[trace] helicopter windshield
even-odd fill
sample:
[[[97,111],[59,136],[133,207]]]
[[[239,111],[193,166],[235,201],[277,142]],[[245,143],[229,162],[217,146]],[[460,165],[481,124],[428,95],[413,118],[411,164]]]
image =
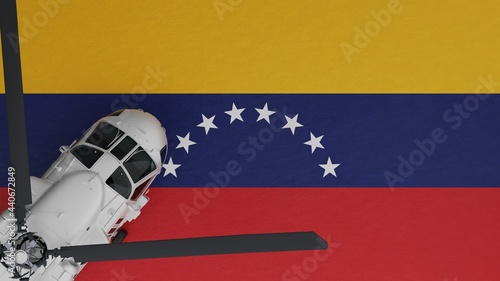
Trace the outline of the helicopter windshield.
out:
[[[118,193],[125,198],[129,198],[132,188],[132,186],[122,167],[118,167],[113,173],[106,181],[106,184],[110,186],[112,188]]]
[[[97,126],[92,133],[88,138],[86,142],[97,146],[103,149],[107,149],[113,145],[124,133],[120,130],[114,126],[110,124],[105,122],[100,122]]]
[[[167,146],[165,145],[162,149],[160,153],[160,155],[162,163],[165,163],[166,159],[167,150]]]
[[[89,169],[94,165],[103,154],[103,152],[95,148],[90,147],[86,145],[79,145],[71,150],[71,153],[83,164]]]
[[[122,141],[111,150],[111,153],[120,160],[124,158],[137,144],[131,137],[127,136],[122,140]]]
[[[156,165],[146,151],[140,146],[123,164],[130,175],[135,184],[156,169]]]

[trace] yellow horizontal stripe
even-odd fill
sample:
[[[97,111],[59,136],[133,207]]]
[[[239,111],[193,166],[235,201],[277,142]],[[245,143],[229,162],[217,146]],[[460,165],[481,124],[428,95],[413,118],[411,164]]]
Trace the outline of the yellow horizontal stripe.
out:
[[[500,39],[498,35],[500,2],[492,0],[472,1],[373,0],[369,1],[326,0],[308,1],[219,0],[170,1],[90,0],[42,0],[38,1],[18,1],[25,92],[32,93],[125,93],[144,90],[149,93],[232,92],[322,93],[395,92],[473,92],[479,83],[478,78],[492,76],[493,81],[500,81]]]

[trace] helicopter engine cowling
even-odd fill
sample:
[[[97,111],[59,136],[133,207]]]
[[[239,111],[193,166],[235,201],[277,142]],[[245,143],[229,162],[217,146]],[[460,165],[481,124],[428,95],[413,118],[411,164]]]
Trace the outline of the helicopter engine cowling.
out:
[[[91,171],[75,171],[66,175],[49,190],[30,208],[27,223],[30,232],[34,232],[43,237],[49,248],[54,248],[69,244],[75,244],[75,240],[91,228],[96,222],[99,214],[103,207],[104,199],[104,191],[105,185],[102,179],[98,174]]]

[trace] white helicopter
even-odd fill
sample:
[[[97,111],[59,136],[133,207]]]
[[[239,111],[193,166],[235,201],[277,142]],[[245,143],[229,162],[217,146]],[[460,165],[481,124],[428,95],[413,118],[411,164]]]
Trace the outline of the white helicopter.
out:
[[[312,250],[324,250],[328,248],[326,241],[313,232],[300,232],[240,235],[122,243],[127,233],[122,228],[123,224],[137,218],[142,208],[149,200],[146,194],[151,183],[160,172],[167,153],[167,140],[164,127],[153,115],[139,110],[123,110],[115,112],[97,121],[80,139],[60,148],[61,155],[40,178],[30,177],[29,168],[19,45],[11,42],[12,35],[17,36],[17,16],[15,0],[1,0],[0,5],[0,17],[11,162],[8,181],[9,208],[0,214],[0,281],[14,280],[49,281],[72,281],[88,262],[243,253]]]
[[[149,186],[160,171],[166,154],[167,142],[164,129],[156,118],[149,114],[139,110],[122,110],[102,118],[91,127],[80,140],[75,140],[71,146],[60,147],[61,154],[41,178],[30,177],[32,204],[27,206],[26,226],[32,234],[30,238],[25,234],[15,238],[19,249],[10,254],[8,241],[13,232],[11,210],[5,210],[0,216],[0,240],[3,244],[4,270],[0,270],[0,280],[10,280],[15,267],[20,277],[32,276],[30,280],[73,280],[73,276],[83,268],[84,263],[76,263],[69,259],[58,258],[46,260],[47,264],[39,270],[45,258],[42,252],[45,247],[53,249],[64,246],[121,242],[127,234],[125,230],[120,230],[123,224],[138,217],[141,209],[149,200],[146,195]]]

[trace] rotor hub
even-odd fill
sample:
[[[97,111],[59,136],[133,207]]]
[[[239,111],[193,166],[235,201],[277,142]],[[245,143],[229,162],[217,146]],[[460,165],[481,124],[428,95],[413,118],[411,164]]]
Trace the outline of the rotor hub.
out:
[[[16,264],[23,264],[27,262],[29,257],[27,252],[23,250],[18,250],[15,254],[15,260]]]
[[[44,241],[41,237],[29,232],[23,233],[2,245],[2,251],[1,255],[2,259],[2,263],[7,269],[10,272],[14,275],[13,277],[18,279],[27,278],[34,274],[35,271],[42,266],[46,265],[47,255],[47,247]]]

